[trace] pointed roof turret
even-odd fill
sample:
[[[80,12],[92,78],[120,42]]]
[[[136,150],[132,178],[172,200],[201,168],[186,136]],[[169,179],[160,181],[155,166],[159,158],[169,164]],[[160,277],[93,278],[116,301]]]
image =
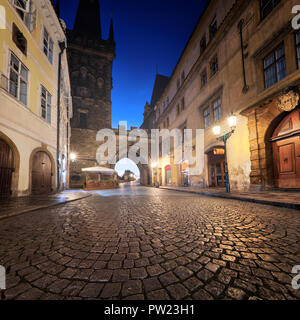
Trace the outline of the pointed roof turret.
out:
[[[99,0],[79,0],[79,4],[75,21],[73,32],[81,35],[86,38],[93,39],[101,39],[101,26],[100,11],[100,7]]]
[[[114,41],[114,31],[113,22],[113,18],[111,18],[110,24],[109,39],[110,41]]]

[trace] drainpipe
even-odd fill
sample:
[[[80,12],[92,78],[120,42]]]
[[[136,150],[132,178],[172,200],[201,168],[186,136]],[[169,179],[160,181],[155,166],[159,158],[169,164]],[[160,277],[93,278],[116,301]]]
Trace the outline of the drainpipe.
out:
[[[249,87],[248,87],[246,79],[245,62],[245,55],[244,50],[245,48],[243,38],[243,31],[244,21],[242,18],[238,24],[238,26],[240,34],[241,49],[242,59],[243,74],[244,86],[242,91],[244,94],[248,91]]]
[[[66,48],[66,44],[65,41],[62,41],[58,43],[60,50],[59,54],[58,67],[58,81],[57,102],[57,192],[61,191],[60,190],[61,177],[60,176],[60,119],[61,121],[60,110],[61,90],[61,77],[62,57],[63,53]]]

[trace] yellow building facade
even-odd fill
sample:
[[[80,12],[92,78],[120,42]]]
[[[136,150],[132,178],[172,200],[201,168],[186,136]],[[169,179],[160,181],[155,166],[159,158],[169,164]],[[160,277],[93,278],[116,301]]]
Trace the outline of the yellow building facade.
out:
[[[188,164],[179,164],[162,158],[155,169],[153,180],[158,180],[161,185],[190,185],[198,187],[225,187],[225,156],[224,143],[217,140],[212,130],[218,125],[221,134],[231,132],[227,119],[233,114],[237,117],[236,129],[227,142],[227,155],[229,176],[232,189],[241,191],[280,188],[300,188],[299,101],[300,67],[300,32],[292,28],[292,9],[298,2],[291,0],[279,1],[211,0],[194,30],[171,76],[167,86],[155,107],[155,127],[162,129],[204,129],[204,168],[199,175],[194,176],[189,173]]]
[[[69,75],[65,49],[66,45],[66,39],[63,21],[59,20],[50,0],[0,0],[0,74],[1,78],[0,97],[0,140],[1,160],[0,190],[2,195],[22,196],[32,194],[50,193],[68,187],[68,166],[69,138],[69,122],[72,115]]]

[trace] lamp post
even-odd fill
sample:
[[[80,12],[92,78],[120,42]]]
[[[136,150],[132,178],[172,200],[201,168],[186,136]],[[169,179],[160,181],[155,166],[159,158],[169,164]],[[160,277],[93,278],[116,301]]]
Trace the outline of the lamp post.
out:
[[[225,129],[223,135],[220,136],[221,132],[221,128],[220,126],[216,126],[213,128],[213,132],[215,136],[219,136],[217,138],[218,141],[220,141],[224,142],[225,152],[225,176],[226,192],[229,193],[230,193],[230,185],[228,169],[227,152],[227,141],[232,135],[235,131],[237,123],[237,117],[232,114],[231,114],[229,118],[226,120],[228,120],[228,124],[231,130],[230,132],[226,133]]]

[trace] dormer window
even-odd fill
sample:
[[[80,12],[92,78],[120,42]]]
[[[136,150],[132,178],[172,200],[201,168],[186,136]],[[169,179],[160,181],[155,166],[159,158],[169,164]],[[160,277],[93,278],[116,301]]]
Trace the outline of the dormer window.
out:
[[[207,43],[206,42],[206,35],[204,35],[201,40],[200,43],[200,54],[201,56],[204,52],[206,48]]]
[[[279,4],[280,0],[260,0],[260,4],[261,20],[262,20],[268,15],[269,15],[272,10]]]
[[[217,25],[217,19],[215,15],[211,23],[210,24],[209,29],[210,39],[211,41],[214,37],[217,31],[218,26]]]

